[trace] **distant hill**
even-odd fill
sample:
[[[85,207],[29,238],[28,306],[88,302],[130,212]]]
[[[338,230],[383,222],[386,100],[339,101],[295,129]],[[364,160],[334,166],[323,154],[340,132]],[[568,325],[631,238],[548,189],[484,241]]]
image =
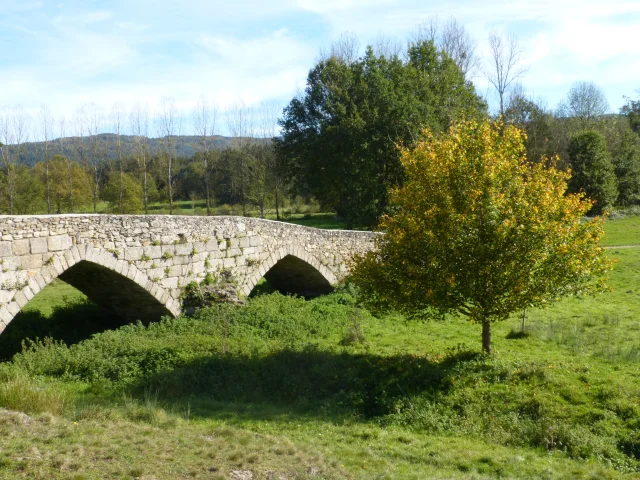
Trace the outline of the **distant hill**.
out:
[[[80,161],[80,151],[81,145],[88,154],[92,148],[89,137],[66,137],[62,139],[56,139],[50,142],[49,147],[55,155],[63,152],[65,156],[75,161]],[[22,145],[19,163],[32,166],[43,158],[44,150],[44,142],[30,142]],[[172,138],[176,143],[177,157],[191,157],[199,150],[200,136],[177,136]],[[97,145],[101,158],[113,159],[117,158],[115,134],[105,133],[97,136]],[[136,136],[121,135],[122,152],[125,157],[134,153]],[[221,151],[233,143],[234,137],[215,136],[211,138],[213,144],[213,148]],[[152,154],[163,150],[162,138],[148,138],[148,144]],[[6,147],[15,153],[16,146],[11,145]],[[262,139],[255,139],[256,142],[265,141]]]

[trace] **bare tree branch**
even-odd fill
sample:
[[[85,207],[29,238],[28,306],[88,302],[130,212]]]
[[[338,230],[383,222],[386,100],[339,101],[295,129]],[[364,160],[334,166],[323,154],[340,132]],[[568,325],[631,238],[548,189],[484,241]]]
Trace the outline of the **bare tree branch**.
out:
[[[487,71],[486,75],[490,83],[496,90],[498,94],[500,102],[500,115],[504,116],[504,107],[505,93],[513,82],[517,79],[522,77],[526,71],[525,67],[519,65],[522,55],[522,51],[519,47],[517,37],[510,35],[505,39],[501,37],[498,33],[494,31],[489,36],[489,45],[491,53],[491,66]]]

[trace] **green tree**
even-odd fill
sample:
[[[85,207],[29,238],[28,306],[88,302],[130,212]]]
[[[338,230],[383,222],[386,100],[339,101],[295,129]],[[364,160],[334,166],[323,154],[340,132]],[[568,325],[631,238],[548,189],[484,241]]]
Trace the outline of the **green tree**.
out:
[[[568,144],[568,159],[572,172],[572,176],[569,182],[569,191],[573,193],[582,192],[595,203],[588,213],[598,215],[603,213],[606,208],[614,204],[618,195],[617,183],[613,165],[603,135],[596,131],[587,131],[573,136]]]
[[[48,179],[50,183],[49,197],[53,213],[74,212],[74,204],[77,206],[88,205],[92,199],[92,179],[85,169],[78,164],[61,155],[56,155],[48,161],[48,165],[44,162],[38,162],[34,167],[34,172],[43,184]]]
[[[603,217],[583,222],[582,217],[592,206],[581,194],[566,194],[568,174],[539,162],[527,162],[521,131],[514,127],[488,123],[466,122],[454,126],[449,134],[427,133],[426,138],[412,150],[405,150],[402,157],[407,176],[404,186],[393,190],[392,199],[397,211],[383,217],[381,224],[386,233],[377,238],[377,249],[356,259],[352,277],[367,301],[412,313],[463,315],[482,326],[482,344],[485,352],[491,353],[491,324],[527,307],[541,307],[567,295],[599,291],[603,287],[602,276],[610,267],[610,262],[598,244],[603,231]]]
[[[144,209],[142,186],[129,174],[114,170],[109,174],[106,187],[103,192],[103,199],[109,202],[111,211],[115,211],[119,213],[138,213]]]
[[[553,125],[553,118],[552,114],[546,111],[544,107],[533,99],[526,96],[521,86],[516,85],[509,96],[504,114],[504,118],[505,122],[516,126],[526,133],[526,137],[524,141],[526,147],[528,160],[536,162],[539,161],[544,157],[550,155],[552,149],[551,142],[554,134]]]
[[[633,100],[629,98],[626,98],[627,102],[621,109],[621,114],[625,115],[628,119],[631,127],[633,131],[640,135],[640,100]],[[637,92],[640,93],[640,88]]]
[[[326,207],[334,209],[350,225],[374,226],[388,205],[387,189],[401,184],[404,174],[400,159],[401,147],[415,144],[426,125],[435,131],[445,130],[458,119],[486,114],[486,105],[452,59],[434,47],[433,41],[423,41],[409,45],[405,59],[377,55],[370,46],[362,58],[346,61],[337,55],[321,60],[309,73],[305,93],[292,100],[285,110],[281,120],[282,136],[276,143],[286,177],[297,194],[312,194]]]
[[[616,205],[626,206],[638,203],[640,199],[640,137],[632,129],[626,118],[615,115],[604,118],[596,124],[596,128],[604,136],[614,169],[619,193],[616,201]]]

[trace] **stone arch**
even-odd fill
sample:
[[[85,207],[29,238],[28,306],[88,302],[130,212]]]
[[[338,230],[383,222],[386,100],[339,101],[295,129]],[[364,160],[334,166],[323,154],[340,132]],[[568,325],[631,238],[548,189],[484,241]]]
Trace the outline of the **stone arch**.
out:
[[[248,296],[262,277],[267,277],[270,271],[281,264],[283,273],[289,268],[302,269],[306,269],[306,273],[314,276],[313,282],[323,282],[321,291],[317,294],[327,293],[338,281],[333,272],[324,265],[318,261],[316,257],[308,252],[303,247],[294,244],[285,246],[276,250],[266,259],[252,272],[248,273],[247,278],[243,287],[243,293]],[[315,296],[297,292],[293,292],[302,294],[304,296]]]
[[[180,303],[171,296],[169,291],[149,279],[147,275],[130,262],[119,259],[117,253],[88,245],[75,245],[65,251],[52,253],[49,260],[39,268],[23,271],[11,272],[15,278],[14,288],[6,288],[7,281],[3,282],[0,293],[3,297],[0,309],[0,334],[27,303],[54,279],[59,277],[68,280],[69,274],[80,267],[98,269],[102,274],[106,272],[126,285],[120,289],[124,293],[127,287],[133,287],[135,295],[146,291],[146,301],[155,303],[164,314],[178,315],[180,311]],[[87,285],[73,285],[73,282],[68,282],[85,293]]]

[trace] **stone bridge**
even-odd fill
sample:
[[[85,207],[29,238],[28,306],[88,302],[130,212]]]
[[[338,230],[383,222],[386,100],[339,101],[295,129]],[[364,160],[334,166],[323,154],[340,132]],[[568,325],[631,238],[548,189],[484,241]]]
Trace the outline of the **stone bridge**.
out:
[[[208,275],[210,279],[224,278],[232,283],[240,296],[247,296],[264,276],[277,290],[307,296],[325,293],[346,276],[350,258],[357,253],[363,253],[373,248],[374,233],[317,229],[279,222],[251,218],[224,216],[219,217],[104,215],[59,215],[55,216],[0,216],[0,334],[23,306],[55,278],[60,278],[85,294],[89,299],[128,320],[152,321],[163,315],[178,315],[181,310],[180,296],[183,287],[193,281],[200,282]]]

